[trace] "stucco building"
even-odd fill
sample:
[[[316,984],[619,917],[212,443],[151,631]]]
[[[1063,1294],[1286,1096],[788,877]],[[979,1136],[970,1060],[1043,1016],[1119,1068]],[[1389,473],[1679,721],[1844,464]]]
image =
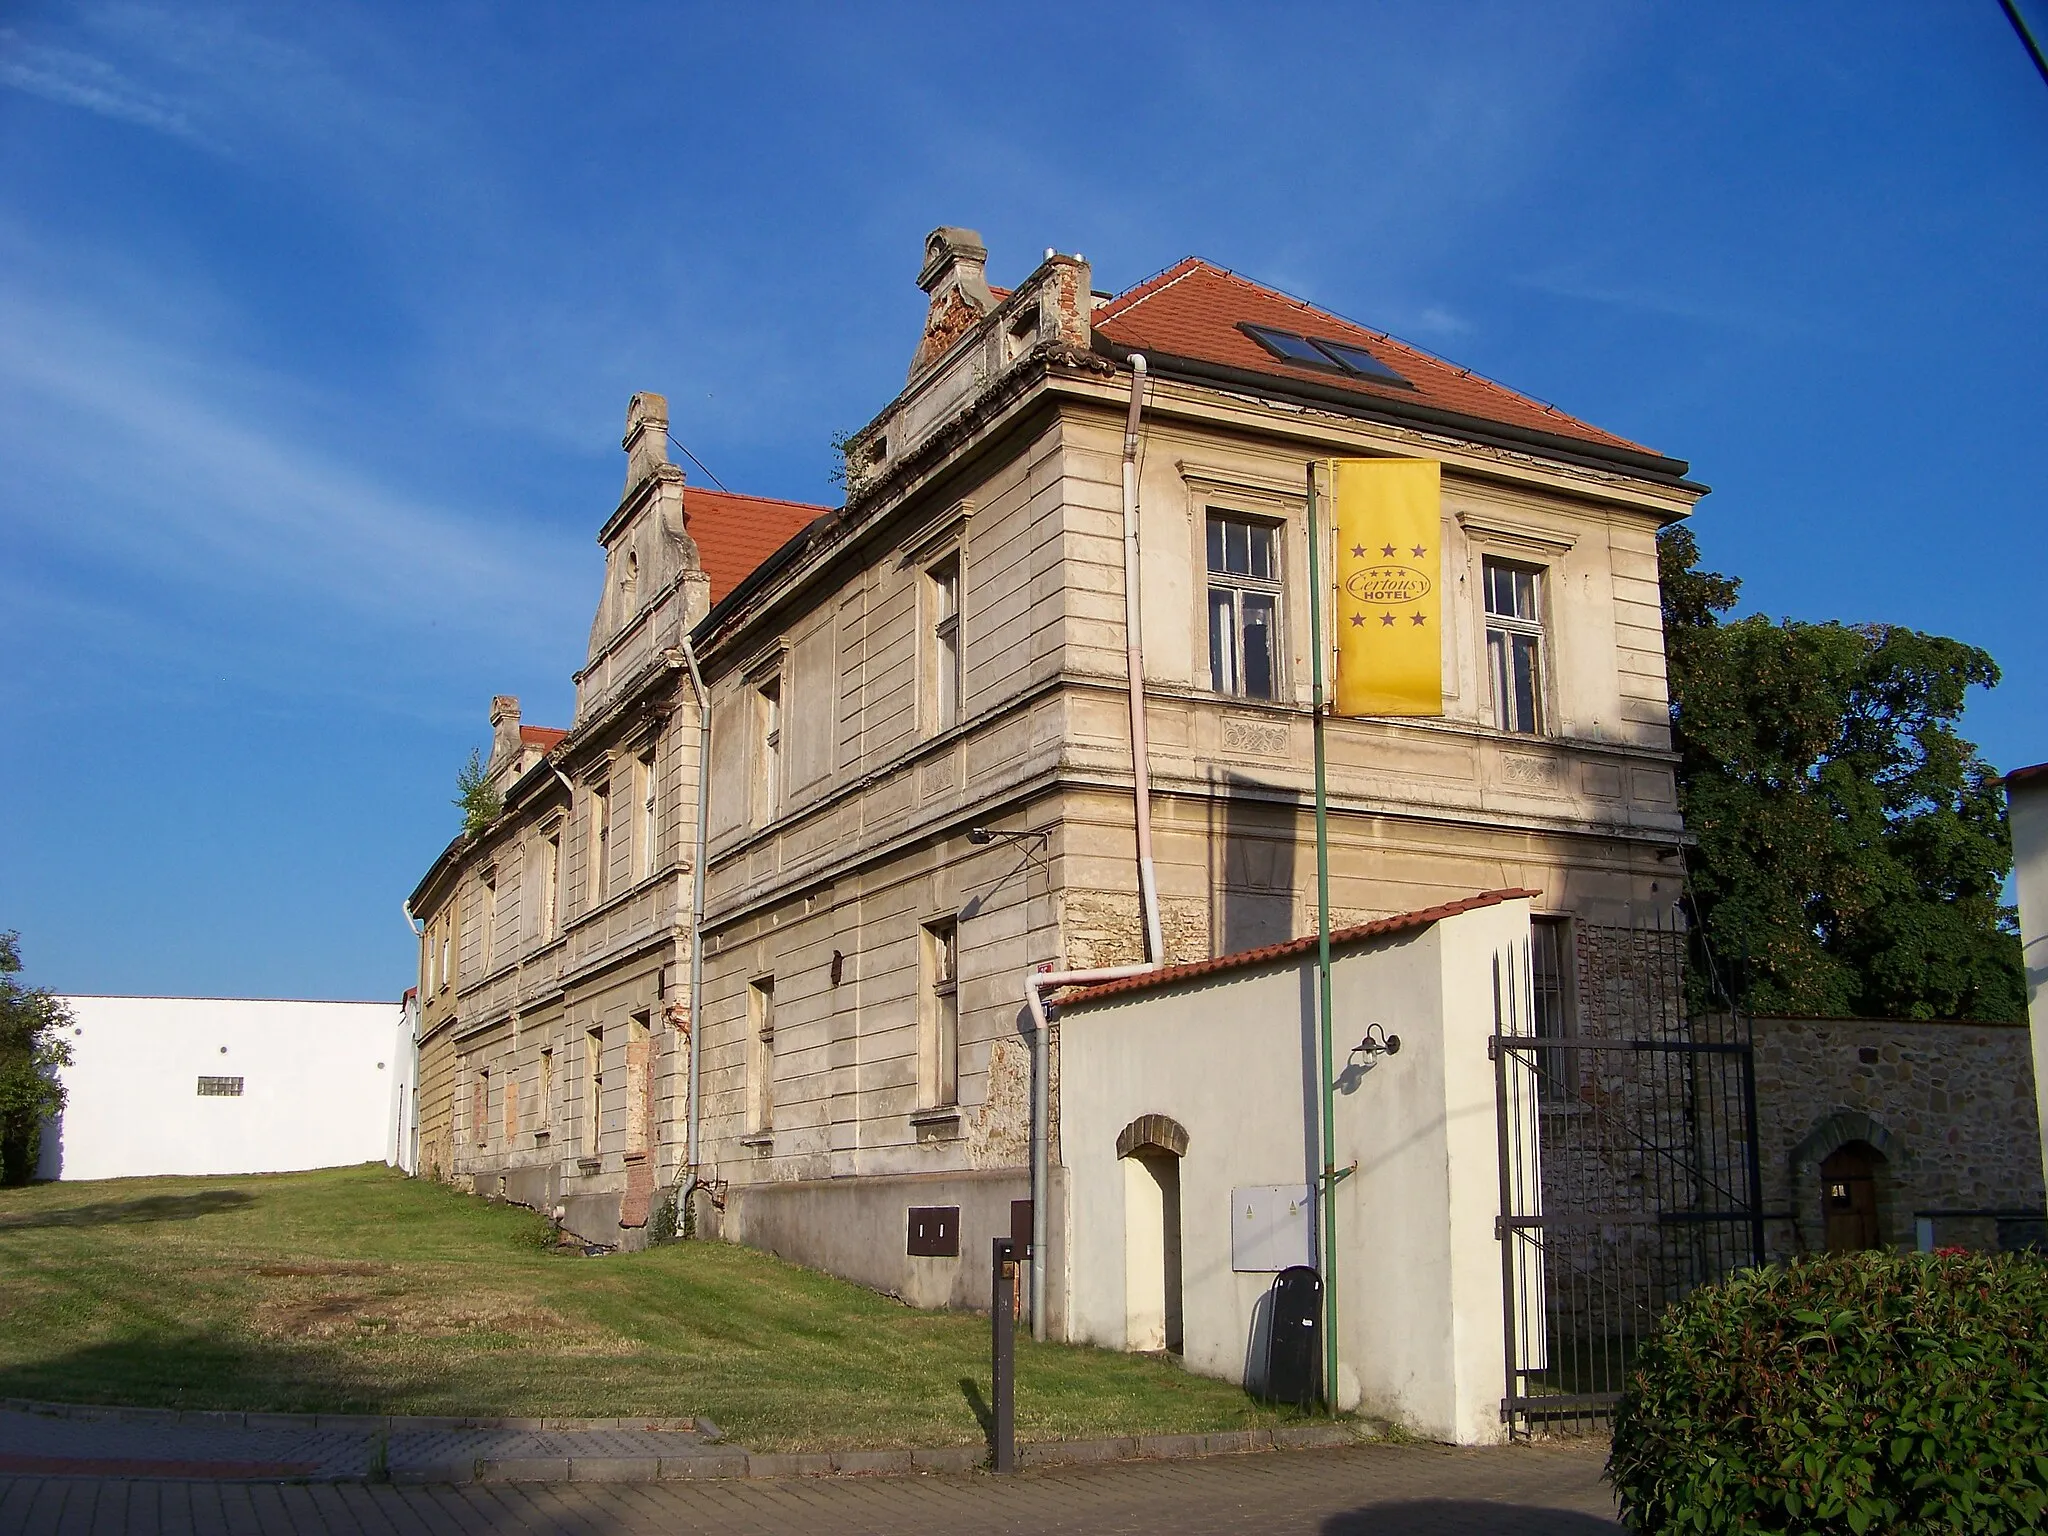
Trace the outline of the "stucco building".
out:
[[[1082,258],[1051,253],[1012,291],[991,287],[972,231],[937,230],[918,276],[931,304],[905,387],[848,443],[846,505],[802,508],[698,491],[667,460],[661,399],[636,395],[628,417],[626,490],[600,532],[607,573],[567,735],[544,739],[497,700],[492,774],[506,791],[502,817],[446,849],[411,897],[422,930],[421,1164],[430,1171],[566,1213],[570,1228],[597,1242],[638,1242],[665,1192],[693,1186],[695,1224],[932,1304],[987,1302],[987,1241],[1032,1193],[1034,1148],[1043,1156],[1044,1326],[1068,1332],[1058,1026],[1036,1029],[1025,982],[1040,969],[1193,961],[1293,937],[1314,926],[1306,466],[1333,456],[1422,456],[1442,462],[1443,718],[1330,723],[1332,921],[1348,925],[1502,888],[1532,889],[1534,975],[1549,1028],[1568,1030],[1579,963],[1675,896],[1678,819],[1663,667],[1654,536],[1703,494],[1684,466],[1383,335],[1196,259],[1121,294],[1098,294]],[[958,1257],[906,1252],[909,1207],[956,1208]],[[690,1010],[693,881],[704,879],[700,1007]],[[1142,909],[1137,807],[1149,802],[1154,914]],[[1138,655],[1144,749],[1133,755],[1131,662]],[[687,1157],[693,1073],[700,1146]]]

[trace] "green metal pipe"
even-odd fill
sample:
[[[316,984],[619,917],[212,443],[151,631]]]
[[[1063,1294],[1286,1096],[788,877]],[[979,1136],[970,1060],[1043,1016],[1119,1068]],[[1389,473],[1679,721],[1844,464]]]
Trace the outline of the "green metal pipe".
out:
[[[1330,905],[1325,740],[1324,629],[1322,619],[1321,535],[1318,522],[1316,464],[1307,465],[1307,513],[1312,644],[1312,687],[1315,814],[1318,897],[1318,981],[1322,1152],[1321,1227],[1318,1253],[1323,1280],[1324,1318],[1324,1378],[1326,1406],[1333,1417],[1337,1414],[1338,1323],[1332,1000],[1330,964]]]

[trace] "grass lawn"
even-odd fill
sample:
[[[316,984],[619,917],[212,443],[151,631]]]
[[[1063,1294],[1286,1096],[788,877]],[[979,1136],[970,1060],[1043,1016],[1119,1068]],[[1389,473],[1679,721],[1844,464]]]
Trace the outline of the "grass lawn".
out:
[[[375,1166],[301,1174],[66,1183],[0,1190],[0,1396],[179,1407],[556,1416],[710,1416],[731,1437],[759,1449],[966,1443],[978,1440],[990,1382],[985,1317],[916,1311],[859,1287],[734,1245],[674,1242],[640,1254],[589,1258],[548,1251],[540,1217]],[[1018,1342],[1017,1430],[1022,1440],[1270,1426],[1297,1417],[1163,1360],[1030,1341]]]

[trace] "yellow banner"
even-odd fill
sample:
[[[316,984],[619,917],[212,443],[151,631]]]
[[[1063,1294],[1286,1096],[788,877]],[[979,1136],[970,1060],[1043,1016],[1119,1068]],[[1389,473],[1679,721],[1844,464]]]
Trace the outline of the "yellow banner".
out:
[[[1440,466],[1435,460],[1340,459],[1333,462],[1336,544],[1334,621],[1337,655],[1334,713],[1345,716],[1437,716],[1442,714],[1441,558]]]

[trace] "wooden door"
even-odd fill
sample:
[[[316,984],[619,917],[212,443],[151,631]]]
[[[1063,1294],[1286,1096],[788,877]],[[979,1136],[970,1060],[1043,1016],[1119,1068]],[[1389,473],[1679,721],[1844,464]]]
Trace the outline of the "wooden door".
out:
[[[1878,1217],[1875,1184],[1875,1167],[1880,1155],[1859,1141],[1845,1146],[1830,1155],[1821,1165],[1822,1192],[1826,1250],[1831,1253],[1868,1250],[1883,1247]]]

